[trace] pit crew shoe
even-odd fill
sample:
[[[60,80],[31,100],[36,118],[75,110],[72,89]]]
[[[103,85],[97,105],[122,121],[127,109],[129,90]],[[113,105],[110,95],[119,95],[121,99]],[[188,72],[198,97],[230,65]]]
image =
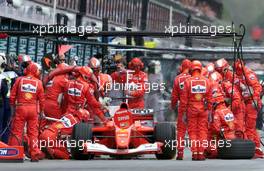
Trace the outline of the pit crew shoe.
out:
[[[37,157],[38,157],[38,160],[43,160],[45,157],[45,152],[44,154],[41,150],[40,152]]]
[[[47,152],[48,156],[52,159],[54,159],[54,150],[50,148],[47,148]]]
[[[210,153],[209,152],[206,156],[206,158],[211,159],[216,159],[217,157],[217,150],[211,150]]]
[[[264,158],[264,155],[262,149],[258,148],[256,148],[255,153],[254,159],[255,158]]]
[[[31,162],[39,162],[39,159],[34,157],[35,158],[31,158]]]
[[[31,157],[31,162],[39,162],[37,161],[41,160],[45,158],[45,154],[41,151],[38,152],[38,153]]]
[[[202,161],[206,159],[204,153],[201,152],[199,153],[198,154],[197,160]]]
[[[49,159],[53,159],[53,155],[52,157],[48,150],[48,148],[43,148],[42,151],[45,155],[45,158]]]
[[[192,155],[192,160],[194,161],[198,160],[198,153],[197,152],[193,152]]]
[[[183,160],[184,155],[183,151],[178,151],[176,160]]]

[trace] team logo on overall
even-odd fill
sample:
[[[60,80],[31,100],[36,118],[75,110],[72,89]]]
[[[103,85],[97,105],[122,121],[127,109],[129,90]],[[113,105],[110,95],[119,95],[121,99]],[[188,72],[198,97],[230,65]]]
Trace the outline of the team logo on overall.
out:
[[[201,101],[202,97],[203,97],[202,94],[198,93],[200,94],[196,94],[195,97],[196,100]]]
[[[58,129],[60,129],[64,127],[65,126],[61,123],[58,123],[58,125],[57,123],[55,127]]]
[[[66,128],[73,127],[77,122],[77,121],[73,115],[71,114],[67,114],[67,115],[61,118],[63,124]]]
[[[254,74],[250,74],[249,77],[250,80],[255,80],[255,75]]]
[[[31,97],[33,97],[31,93],[25,93],[25,99],[29,100],[33,98]]]
[[[94,93],[94,89],[90,88],[89,91],[92,96]]]
[[[50,80],[46,85],[46,87],[51,87],[53,84],[53,80]]]
[[[74,117],[70,114],[67,115],[61,118],[62,124],[63,122],[64,127],[69,128],[76,124],[77,122]]]
[[[213,88],[212,93],[212,97],[215,98],[221,95],[220,92],[222,91],[218,88]]]
[[[70,83],[68,90],[68,94],[72,96],[76,96],[80,97],[82,92],[83,86],[82,84],[74,83]]]
[[[196,94],[206,93],[206,81],[204,80],[191,80],[191,93]]]
[[[234,115],[231,113],[227,113],[224,117],[224,118],[226,122],[230,122],[234,120]]]
[[[179,85],[180,89],[183,89],[184,87],[184,81],[191,76],[187,75],[184,75],[184,76],[179,77]]]
[[[37,82],[34,80],[23,79],[22,82],[21,88],[21,92],[30,93],[36,93],[37,89]]]
[[[68,94],[74,96],[81,96],[81,90],[80,90],[76,88],[69,88],[68,90]]]

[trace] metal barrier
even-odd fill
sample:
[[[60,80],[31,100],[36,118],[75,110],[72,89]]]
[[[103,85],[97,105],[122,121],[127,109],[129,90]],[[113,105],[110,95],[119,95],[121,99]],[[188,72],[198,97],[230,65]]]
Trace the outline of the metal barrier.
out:
[[[41,59],[45,54],[50,53],[55,53],[56,49],[55,42],[53,41],[48,41],[43,38],[31,37],[11,36],[6,39],[0,39],[0,52],[4,52],[7,54],[26,54],[30,55],[33,60],[39,63]],[[102,53],[102,47],[98,45],[90,45],[80,44],[76,43],[70,51],[66,53],[66,57],[67,57],[69,62],[71,57],[77,56],[79,57],[78,64],[79,65],[86,65],[89,59],[88,57],[92,56],[99,53]]]

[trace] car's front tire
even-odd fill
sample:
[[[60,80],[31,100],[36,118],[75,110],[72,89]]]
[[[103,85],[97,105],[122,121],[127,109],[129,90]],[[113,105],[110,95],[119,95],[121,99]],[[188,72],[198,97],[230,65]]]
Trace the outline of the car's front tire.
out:
[[[160,154],[156,154],[156,158],[160,160],[172,159],[174,158],[176,154],[176,150],[174,145],[171,143],[176,139],[176,135],[175,126],[171,124],[165,123],[159,123],[155,125],[154,132],[154,138],[156,142],[160,142],[164,143],[163,147],[162,148],[162,153]],[[167,144],[169,141],[169,145]]]
[[[73,159],[80,160],[88,160],[93,159],[94,155],[90,154],[83,154],[83,142],[92,141],[93,137],[93,134],[92,129],[93,125],[88,123],[81,123],[74,125],[71,139],[73,142],[74,140],[76,145],[75,147],[71,147],[71,154]]]

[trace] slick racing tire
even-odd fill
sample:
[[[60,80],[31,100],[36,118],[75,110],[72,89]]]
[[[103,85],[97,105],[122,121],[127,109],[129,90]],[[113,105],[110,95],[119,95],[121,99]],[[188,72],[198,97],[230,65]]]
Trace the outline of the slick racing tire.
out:
[[[222,140],[224,141],[224,145],[221,144],[221,147],[218,147],[218,158],[223,159],[250,159],[254,157],[255,151],[255,144],[254,142],[250,140],[239,139],[236,139],[232,140]]]
[[[86,123],[81,123],[74,125],[74,128],[73,128],[71,140],[74,141],[75,141],[76,147],[71,147],[71,154],[73,159],[80,160],[88,160],[93,159],[94,155],[90,154],[83,154],[83,142],[90,141],[92,141],[93,136],[92,129],[92,124]]]
[[[159,123],[155,125],[154,132],[154,138],[156,142],[160,142],[164,143],[163,147],[162,148],[162,153],[160,154],[156,154],[156,158],[160,160],[172,159],[174,158],[176,154],[176,150],[175,146],[172,146],[172,140],[173,142],[176,138],[176,133],[175,126],[171,124],[165,123]],[[170,142],[169,145],[166,143]]]

